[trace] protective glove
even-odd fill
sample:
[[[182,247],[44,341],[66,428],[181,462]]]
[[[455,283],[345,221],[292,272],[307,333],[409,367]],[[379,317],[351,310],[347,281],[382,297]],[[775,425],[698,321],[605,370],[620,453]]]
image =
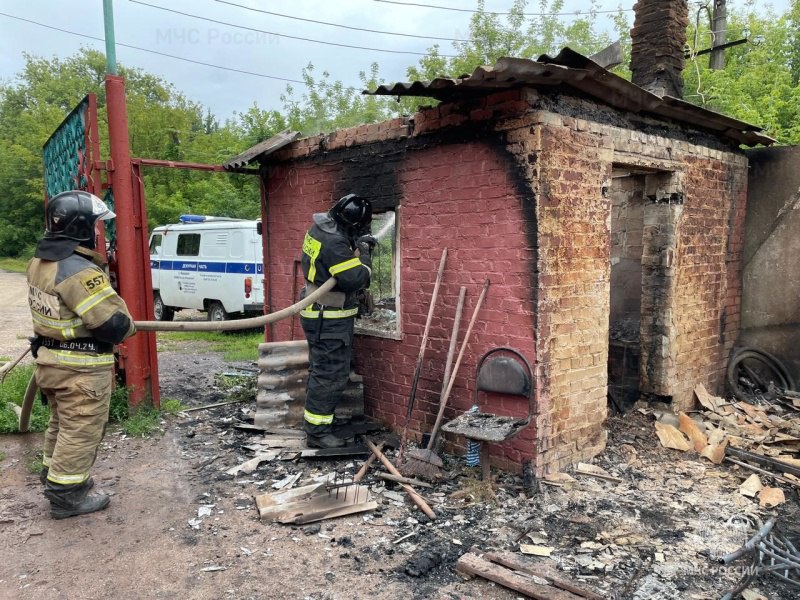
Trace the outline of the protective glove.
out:
[[[356,244],[359,249],[362,256],[366,255],[369,256],[371,255],[374,249],[378,244],[378,240],[374,236],[370,235],[362,235],[356,239]]]

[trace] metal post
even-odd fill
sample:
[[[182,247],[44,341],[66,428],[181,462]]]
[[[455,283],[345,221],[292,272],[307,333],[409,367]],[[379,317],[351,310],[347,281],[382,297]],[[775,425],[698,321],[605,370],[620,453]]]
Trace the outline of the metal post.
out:
[[[111,161],[109,169],[117,217],[117,255],[119,290],[135,320],[146,320],[152,317],[152,285],[148,276],[150,272],[149,257],[144,250],[146,231],[146,214],[141,197],[138,203],[134,203],[133,177],[126,109],[124,79],[116,74],[116,63],[113,42],[113,12],[111,0],[104,0],[108,73],[106,77],[106,90],[109,140]],[[125,369],[126,384],[131,390],[129,402],[134,406],[148,400],[158,403],[158,387],[152,383],[157,374],[154,333],[140,333],[125,341],[120,353],[121,365]]]
[[[113,14],[113,0],[103,0],[104,27],[105,31],[106,60],[107,68],[107,74],[118,75],[117,70],[115,48],[114,21]]]

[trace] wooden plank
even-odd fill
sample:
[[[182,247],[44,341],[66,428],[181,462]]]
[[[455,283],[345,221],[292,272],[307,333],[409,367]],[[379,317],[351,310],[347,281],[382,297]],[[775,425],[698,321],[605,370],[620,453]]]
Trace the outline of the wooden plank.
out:
[[[280,513],[285,511],[286,505],[311,496],[319,492],[320,488],[324,488],[326,483],[322,482],[285,491],[258,495],[254,498],[262,520],[271,520]]]
[[[562,579],[548,566],[541,561],[531,561],[515,555],[513,553],[501,551],[483,552],[483,558],[506,567],[548,580],[550,584],[556,587],[573,593],[590,600],[604,600],[604,597],[590,590],[585,589]]]
[[[340,448],[331,448],[323,449],[321,448],[307,449],[300,452],[300,456],[303,458],[320,458],[346,456],[361,455],[370,453],[369,449],[362,445],[357,446],[347,446]]]
[[[543,585],[533,582],[528,575],[517,573],[507,568],[489,561],[473,553],[468,553],[461,556],[456,563],[456,571],[466,575],[477,575],[510,589],[528,596],[536,600],[580,600],[581,596],[547,585]]]
[[[368,501],[369,491],[367,486],[353,485],[329,491],[322,487],[315,491],[313,495],[285,505],[282,512],[274,517],[275,521],[286,524],[302,524],[370,510],[377,508],[377,503]]]
[[[403,477],[381,472],[375,473],[379,478],[390,481],[421,487],[431,488],[434,486],[427,482],[416,479]]]
[[[276,521],[283,524],[305,524],[321,520],[336,518],[367,511],[375,510],[378,506],[377,502],[373,501],[369,501],[364,503],[352,504],[332,509],[325,509],[314,512],[302,513],[294,515],[288,513],[277,518]]]

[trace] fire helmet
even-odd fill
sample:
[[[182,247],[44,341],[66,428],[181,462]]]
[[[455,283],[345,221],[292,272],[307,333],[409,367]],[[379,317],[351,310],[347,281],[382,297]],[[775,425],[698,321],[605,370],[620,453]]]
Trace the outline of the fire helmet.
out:
[[[68,239],[83,242],[94,240],[94,225],[99,220],[106,220],[116,217],[115,213],[108,209],[101,199],[89,192],[78,190],[73,190],[59,193],[48,201],[45,212],[46,228],[45,238],[52,239]]]
[[[371,222],[372,216],[372,206],[369,200],[356,194],[348,194],[340,199],[329,211],[330,217],[340,226],[350,232],[356,232],[362,230]]]

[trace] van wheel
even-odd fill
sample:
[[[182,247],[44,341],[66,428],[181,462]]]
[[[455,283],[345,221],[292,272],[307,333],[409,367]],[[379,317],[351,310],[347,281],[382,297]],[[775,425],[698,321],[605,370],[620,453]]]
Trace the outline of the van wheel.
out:
[[[207,321],[225,321],[229,319],[229,314],[225,310],[222,304],[217,301],[212,301],[209,305],[207,313]]]
[[[172,321],[174,317],[174,309],[165,305],[159,293],[157,291],[154,295],[154,316],[157,321]]]

